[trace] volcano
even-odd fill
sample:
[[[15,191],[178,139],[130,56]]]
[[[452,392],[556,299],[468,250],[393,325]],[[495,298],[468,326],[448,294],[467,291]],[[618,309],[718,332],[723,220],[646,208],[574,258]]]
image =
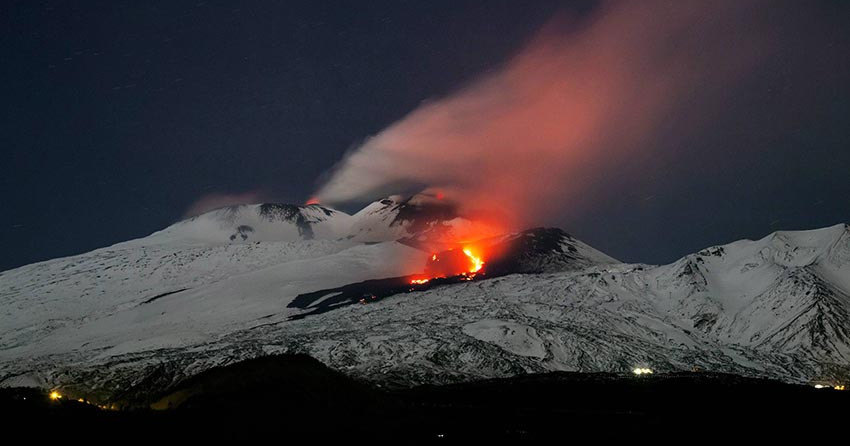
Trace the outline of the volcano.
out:
[[[279,354],[306,354],[349,376],[391,387],[449,383],[551,371],[629,373],[636,367],[663,372],[702,370],[802,383],[844,383],[850,376],[850,229],[846,224],[810,231],[777,232],[762,239],[707,248],[668,265],[623,264],[557,228],[539,228],[494,234],[488,229],[473,238],[471,229],[487,227],[457,214],[435,197],[388,197],[352,215],[321,205],[258,204],[222,208],[175,224],[149,236],[74,256],[33,264],[0,273],[0,385],[35,386],[86,399],[128,406],[147,405],[205,370],[243,360]]]

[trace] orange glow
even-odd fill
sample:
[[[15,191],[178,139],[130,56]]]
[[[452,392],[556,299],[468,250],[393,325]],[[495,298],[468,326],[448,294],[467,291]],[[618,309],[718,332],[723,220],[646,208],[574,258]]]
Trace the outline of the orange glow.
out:
[[[312,197],[306,201],[305,205],[316,205],[320,204],[320,203],[317,197]]]
[[[465,280],[471,280],[478,274],[483,274],[483,270],[485,263],[482,256],[478,250],[471,246],[466,246],[461,249],[452,249],[431,255],[423,275],[411,280],[411,284],[423,284],[428,283],[431,279],[453,277]]]
[[[464,248],[463,253],[470,259],[471,265],[469,272],[471,273],[475,273],[481,270],[484,264],[483,260],[479,257],[475,256],[469,248]]]

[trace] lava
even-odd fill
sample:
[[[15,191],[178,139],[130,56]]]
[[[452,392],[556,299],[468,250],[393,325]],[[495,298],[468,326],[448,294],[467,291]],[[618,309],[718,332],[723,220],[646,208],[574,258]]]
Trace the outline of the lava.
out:
[[[484,263],[482,259],[474,255],[469,248],[463,248],[463,252],[470,260],[472,266],[469,271],[471,273],[475,273],[479,271],[483,268]]]
[[[485,264],[482,254],[475,251],[473,247],[464,247],[461,249],[452,249],[439,253],[432,254],[426,266],[424,275],[412,279],[410,283],[418,285],[428,283],[431,279],[454,277],[462,276],[463,279],[470,280],[478,274],[483,274],[483,269]]]

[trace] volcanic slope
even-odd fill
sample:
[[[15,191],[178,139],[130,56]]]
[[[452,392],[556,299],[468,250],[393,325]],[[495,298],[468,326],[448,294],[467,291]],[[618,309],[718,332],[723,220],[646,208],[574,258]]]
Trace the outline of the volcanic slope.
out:
[[[163,391],[210,367],[275,353],[306,353],[349,375],[392,385],[451,382],[552,370],[626,372],[639,365],[663,371],[697,369],[776,378],[794,382],[837,382],[847,378],[850,317],[850,231],[845,224],[812,231],[777,232],[757,241],[741,241],[704,250],[663,266],[619,263],[560,231],[538,229],[502,237],[519,252],[489,279],[442,285],[385,297],[367,305],[351,305],[295,320],[291,317],[305,310],[288,306],[298,295],[361,281],[400,276],[422,271],[428,254],[399,242],[376,239],[364,244],[357,240],[359,218],[317,206],[293,207],[312,230],[311,240],[291,212],[276,213],[271,222],[258,205],[229,210],[216,211],[143,238],[77,256],[30,265],[0,274],[0,379],[3,385],[57,386],[106,399],[136,400],[155,391]],[[242,226],[254,228],[245,238],[231,231]],[[208,229],[191,229],[201,221]]]

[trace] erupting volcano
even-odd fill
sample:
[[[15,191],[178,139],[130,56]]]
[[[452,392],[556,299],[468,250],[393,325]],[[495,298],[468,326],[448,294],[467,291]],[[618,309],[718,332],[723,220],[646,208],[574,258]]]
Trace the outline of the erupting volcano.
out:
[[[440,278],[446,278],[462,276],[466,280],[471,280],[476,276],[484,273],[483,269],[485,264],[482,254],[476,249],[472,247],[464,247],[460,249],[452,249],[439,253],[432,254],[426,266],[424,276],[414,277],[411,281],[412,284],[424,284],[433,279]]]

